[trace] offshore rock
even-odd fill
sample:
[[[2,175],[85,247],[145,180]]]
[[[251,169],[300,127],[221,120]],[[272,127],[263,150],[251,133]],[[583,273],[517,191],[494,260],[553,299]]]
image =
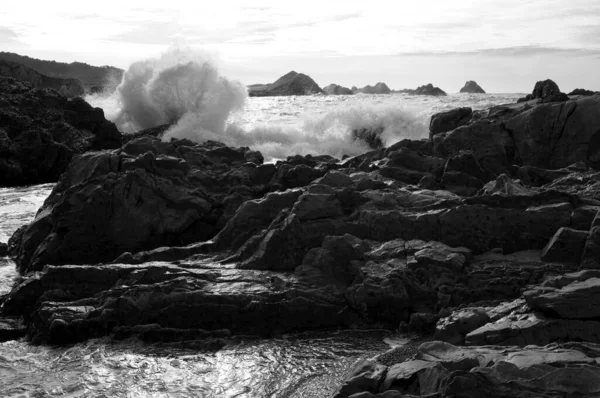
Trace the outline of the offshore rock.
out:
[[[373,94],[390,94],[391,92],[390,88],[384,83],[383,82],[379,82],[374,86],[372,86],[368,85],[362,88],[358,88],[354,87],[353,86],[352,91],[355,95],[356,93]]]
[[[331,84],[323,88],[323,90],[326,94],[331,95],[350,95],[354,94],[352,90],[348,88],[335,84]]]
[[[460,93],[468,93],[483,94],[487,93],[474,81],[467,81],[464,86],[460,89]]]
[[[569,97],[565,94],[561,92],[558,86],[553,80],[547,79],[548,80],[540,81],[536,82],[532,94],[528,94],[526,97],[518,99],[518,102],[524,102],[533,100],[538,99],[543,103],[554,102],[561,102],[568,101]]]
[[[323,93],[323,91],[312,78],[304,74],[291,71],[273,83],[264,85],[265,84],[257,84],[248,86],[250,96],[279,96],[302,95],[311,95]]]
[[[0,186],[14,186],[55,182],[66,169],[73,156],[90,150],[111,149],[121,147],[121,134],[113,123],[106,120],[102,109],[92,107],[81,98],[68,99],[52,90],[39,90],[28,84],[6,77],[0,77]]]

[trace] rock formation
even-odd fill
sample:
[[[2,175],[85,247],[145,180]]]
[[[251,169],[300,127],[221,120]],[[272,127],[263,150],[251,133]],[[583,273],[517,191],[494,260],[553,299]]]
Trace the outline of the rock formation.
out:
[[[197,144],[182,139],[164,143],[151,134],[135,137],[119,149],[77,155],[32,223],[16,232],[8,243],[23,277],[4,299],[0,319],[0,337],[24,335],[36,343],[65,344],[108,335],[118,339],[136,336],[145,341],[180,342],[201,340],[218,349],[227,336],[239,334],[271,336],[298,330],[380,326],[432,334],[433,341],[424,343],[410,356],[390,351],[360,364],[339,389],[336,397],[404,396],[471,397],[491,396],[514,397],[598,396],[600,345],[600,212],[600,137],[600,96],[587,96],[563,102],[521,102],[475,112],[467,107],[432,116],[430,140],[403,140],[386,148],[372,140],[373,150],[341,161],[327,156],[294,156],[273,165],[263,165],[261,153],[212,142]],[[356,138],[368,141],[377,135],[377,129],[356,131]]]
[[[352,90],[348,88],[335,84],[331,84],[323,88],[323,90],[326,94],[331,95],[349,95],[354,94]]]
[[[375,86],[372,86],[368,85],[362,88],[358,88],[354,87],[352,88],[352,92],[356,94],[357,93],[372,94],[389,94],[392,92],[386,84],[382,82],[378,82]]]
[[[528,94],[526,97],[518,99],[518,102],[525,102],[533,100],[538,100],[543,103],[556,102],[563,102],[568,100],[569,98],[566,94],[561,92],[558,86],[553,80],[547,79],[548,80],[540,81],[536,82],[532,94]]]
[[[6,77],[0,77],[0,186],[9,186],[35,184],[57,181],[74,155],[90,150],[121,147],[121,134],[112,122],[106,121],[102,109],[92,107],[79,97],[69,99],[52,90],[44,90],[36,89],[30,84]]]
[[[397,91],[399,93],[404,93],[412,95],[424,95],[441,96],[445,96],[448,94],[438,87],[434,87],[430,82],[429,84],[421,86],[416,89],[405,89]]]
[[[0,59],[0,76],[11,77],[18,80],[30,83],[36,88],[45,89],[52,89],[67,97],[71,97],[82,96],[84,93],[83,85],[77,79],[68,79],[54,78],[43,75],[30,68],[23,65],[3,60]]]
[[[567,94],[570,96],[577,95],[582,95],[586,96],[600,94],[600,92],[596,91],[596,92],[590,90],[578,88]]]
[[[16,63],[32,69],[45,76],[63,79],[75,79],[82,83],[86,93],[105,91],[113,91],[121,81],[124,70],[110,66],[102,66],[98,67],[79,62],[65,63],[37,59],[13,53],[0,51],[0,60]]]
[[[460,93],[468,93],[483,94],[487,93],[474,81],[467,81],[464,86],[465,87],[461,88]]]
[[[323,90],[317,85],[315,81],[308,76],[304,74],[291,71],[273,83],[269,84],[257,84],[248,86],[250,96],[279,96],[302,95],[311,95],[323,93]]]

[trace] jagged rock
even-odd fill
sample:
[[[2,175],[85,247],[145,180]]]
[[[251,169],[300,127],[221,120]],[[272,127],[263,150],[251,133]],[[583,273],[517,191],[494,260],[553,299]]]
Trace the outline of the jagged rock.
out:
[[[462,108],[458,108],[448,111],[434,114],[431,118],[429,128],[429,136],[431,140],[436,134],[444,133],[453,130],[456,128],[469,123],[473,112],[471,107],[463,107]]]
[[[434,155],[446,158],[460,154],[464,150],[472,151],[474,156],[484,170],[492,175],[498,175],[508,171],[508,166],[513,163],[514,157],[514,145],[513,140],[509,133],[499,124],[485,120],[481,120],[468,125],[461,126],[446,134],[439,134],[435,136],[434,145]]]
[[[487,93],[474,81],[467,81],[464,86],[464,87],[460,89],[460,93],[468,93],[483,94]]]
[[[56,91],[60,94],[66,97],[71,97],[82,96],[84,93],[84,88],[81,82],[76,79],[65,79],[47,76],[40,73],[24,65],[0,59],[0,76],[12,77],[17,80],[29,83],[39,89],[52,89]]]
[[[566,167],[574,163],[582,161],[596,166],[600,160],[600,97],[583,97],[577,100],[558,104],[545,104],[539,105],[512,118],[505,123],[506,129],[511,132],[516,150],[523,165],[552,169]]]
[[[145,137],[129,142],[121,150],[86,153],[74,159],[40,212],[24,233],[17,260],[20,271],[40,270],[45,264],[86,264],[111,261],[124,252],[135,252],[162,246],[180,245],[209,239],[218,232],[218,224],[226,224],[222,217],[231,217],[238,206],[246,200],[262,195],[267,189],[271,175],[264,176],[260,167],[248,160],[256,160],[255,153],[247,148],[235,149],[210,141],[200,145],[184,140],[165,143],[155,138]]]
[[[593,277],[586,280],[573,282],[559,289],[549,287],[538,287],[524,292],[524,297],[528,304],[531,308],[562,319],[597,319],[600,315],[600,309],[596,304],[600,296],[600,278]]]
[[[388,366],[384,382],[380,384],[378,396],[370,391],[364,395],[356,394],[355,397],[392,397],[401,396],[478,398],[487,396],[492,397],[515,397],[522,398],[567,396],[594,397],[600,392],[600,368],[597,364],[600,348],[597,344],[575,343],[542,347],[485,347],[459,348],[443,342],[432,342],[422,344],[413,358],[405,362]],[[350,377],[345,388],[350,388]]]
[[[543,249],[542,256],[542,260],[550,262],[567,262],[579,265],[589,231],[582,231],[564,227],[561,227],[556,233],[549,242],[547,246]]]
[[[355,394],[363,392],[371,392],[376,393],[379,389],[379,387],[385,376],[386,368],[385,366],[368,360],[364,360],[357,365],[351,373],[353,376],[345,382],[343,386],[337,391],[333,398],[341,398],[356,397]]]
[[[352,90],[348,88],[335,84],[331,84],[323,88],[323,90],[326,94],[331,95],[349,95],[354,94]]]
[[[492,181],[485,185],[483,189],[482,193],[489,195],[516,196],[530,196],[536,193],[536,191],[525,187],[518,182],[513,180],[505,174],[502,174],[497,177],[495,181]]]
[[[92,107],[80,98],[68,99],[54,91],[34,89],[31,85],[6,77],[0,77],[0,186],[10,186],[36,184],[48,182],[55,182],[64,171],[74,155],[93,150],[118,148],[121,144],[121,134],[112,123],[105,119],[102,109]]]
[[[5,256],[8,254],[8,245],[6,243],[0,242],[0,257]]]
[[[257,84],[248,86],[250,96],[278,96],[301,95],[311,95],[323,93],[323,91],[312,78],[304,74],[291,71],[273,83],[264,85],[262,84]]]
[[[362,88],[358,88],[354,87],[352,88],[352,92],[356,94],[357,93],[372,94],[389,94],[392,92],[386,84],[382,82],[378,82],[375,86],[372,86],[368,85]]]

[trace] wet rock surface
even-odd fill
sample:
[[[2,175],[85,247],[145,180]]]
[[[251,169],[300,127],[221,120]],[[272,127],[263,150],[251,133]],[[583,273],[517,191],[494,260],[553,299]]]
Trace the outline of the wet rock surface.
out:
[[[109,335],[119,339],[135,336],[145,341],[171,342],[204,339],[215,349],[230,335],[273,335],[302,330],[373,327],[398,328],[436,338],[405,355],[388,353],[361,364],[338,392],[337,397],[402,396],[475,397],[598,396],[599,317],[600,189],[595,150],[600,100],[593,96],[575,98],[563,103],[526,103],[496,107],[473,118],[472,110],[448,111],[440,132],[425,140],[406,140],[340,161],[328,156],[294,156],[274,164],[264,164],[261,153],[210,141],[199,144],[184,140],[163,142],[152,134],[135,136],[119,149],[85,153],[75,157],[32,223],[14,233],[8,245],[23,277],[2,302],[2,317],[13,322],[10,327],[37,343],[64,344]]]

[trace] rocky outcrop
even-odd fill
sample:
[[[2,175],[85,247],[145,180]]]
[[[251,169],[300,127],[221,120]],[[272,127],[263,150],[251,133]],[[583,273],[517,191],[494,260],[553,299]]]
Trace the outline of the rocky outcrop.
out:
[[[352,87],[352,92],[356,94],[357,93],[372,94],[389,94],[392,92],[386,84],[382,82],[378,82],[373,86],[368,85],[362,88]]]
[[[591,398],[600,395],[600,367],[598,363],[600,356],[600,345],[585,343],[573,343],[539,347],[484,347],[464,348],[437,341],[421,344],[414,356],[405,362],[385,365],[385,355],[361,363],[334,397],[338,398],[401,397],[437,397],[444,398],[517,397],[521,398],[578,396]],[[356,391],[363,391],[352,395]]]
[[[323,90],[319,87],[315,81],[308,76],[304,74],[291,71],[273,83],[269,84],[257,84],[248,86],[250,96],[280,96],[303,95],[311,95],[323,93]]]
[[[474,81],[467,81],[464,86],[460,89],[460,93],[486,94],[484,93],[487,93]]]
[[[579,95],[588,96],[592,95],[599,94],[600,92],[596,91],[596,92],[590,90],[578,88],[576,89],[567,94],[570,96]]]
[[[0,60],[16,63],[32,69],[45,76],[55,78],[71,80],[75,79],[83,85],[86,93],[90,93],[106,91],[111,92],[115,90],[117,86],[121,81],[124,70],[110,66],[94,66],[79,62],[65,63],[53,61],[42,60],[21,55],[14,53],[0,51]]]
[[[121,134],[113,123],[106,120],[102,109],[92,107],[81,98],[68,99],[54,91],[35,89],[32,85],[6,77],[0,77],[0,186],[11,186],[55,182],[66,169],[73,156],[89,150],[96,150],[121,147]]]
[[[429,139],[400,141],[386,148],[376,143],[377,130],[356,131],[356,138],[376,144],[374,150],[340,161],[328,156],[294,156],[275,164],[262,164],[262,155],[247,148],[231,148],[213,141],[197,144],[184,140],[162,141],[150,134],[132,139],[120,149],[77,155],[32,223],[14,234],[9,243],[23,277],[3,301],[1,316],[35,343],[64,344],[102,336],[121,338],[137,336],[145,341],[205,341],[204,346],[219,348],[230,335],[276,335],[293,331],[330,328],[384,327],[433,334],[438,342],[425,344],[413,356],[389,352],[360,365],[338,393],[337,397],[383,394],[436,394],[441,397],[493,395],[498,390],[509,396],[560,396],[575,367],[578,374],[593,375],[597,362],[600,324],[595,303],[599,290],[598,257],[600,242],[600,173],[596,169],[595,138],[598,97],[577,97],[565,103],[521,103],[478,112],[459,110],[434,124],[443,130]],[[579,382],[569,390],[584,396],[597,391]]]
[[[421,86],[414,90],[408,89],[401,90],[398,92],[405,93],[412,95],[422,95],[441,96],[445,96],[448,94],[438,87],[434,87],[430,82],[429,84]]]
[[[335,84],[331,84],[323,88],[323,90],[326,94],[331,95],[349,95],[354,94],[352,90],[348,88]]]
[[[468,124],[471,120],[473,113],[472,109],[468,107],[464,107],[460,108],[456,108],[452,110],[435,114],[430,118],[429,134],[431,140],[434,135],[451,131],[463,125]]]
[[[532,94],[528,94],[526,97],[518,99],[518,102],[524,102],[534,100],[538,100],[543,103],[558,102],[563,102],[569,100],[569,98],[566,94],[561,92],[558,86],[553,80],[547,79],[548,80],[540,81],[536,82]]]
[[[71,97],[82,96],[84,93],[84,87],[77,79],[65,79],[49,77],[41,74],[32,69],[20,64],[15,63],[3,60],[0,59],[0,76],[11,77],[17,80],[30,83],[35,87],[41,89],[51,89],[55,90],[60,94],[67,97]]]

